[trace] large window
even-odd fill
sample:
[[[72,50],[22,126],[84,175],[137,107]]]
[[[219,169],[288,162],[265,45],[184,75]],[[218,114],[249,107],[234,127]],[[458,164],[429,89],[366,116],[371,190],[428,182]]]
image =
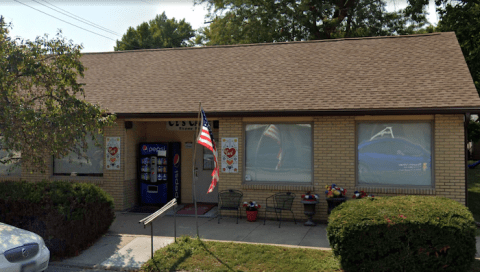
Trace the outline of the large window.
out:
[[[3,138],[4,137],[0,136],[0,162],[0,176],[20,176],[21,172],[21,167],[20,162],[21,154],[22,153],[18,152],[7,151],[3,144]],[[6,163],[1,163],[4,162]]]
[[[365,185],[369,184],[378,185],[385,185],[432,186],[432,126],[430,122],[362,122],[358,123],[357,140],[357,179],[359,185]]]
[[[98,136],[98,141],[102,146],[96,146],[94,141],[91,138],[91,136],[87,136],[88,149],[84,155],[88,156],[88,160],[74,153],[72,153],[60,159],[54,158],[54,175],[82,176],[103,176],[103,163],[104,155],[103,136]]]
[[[248,124],[245,128],[246,147],[245,162],[245,182],[277,182],[308,183],[312,182],[312,129],[311,124]]]

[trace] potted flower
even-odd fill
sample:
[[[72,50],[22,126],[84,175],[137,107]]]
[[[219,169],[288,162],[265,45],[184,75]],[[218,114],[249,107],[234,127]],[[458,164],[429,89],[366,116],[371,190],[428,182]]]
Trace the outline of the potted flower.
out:
[[[346,196],[347,190],[334,184],[330,185],[326,185],[326,191],[325,191],[327,203],[328,203],[328,214],[330,214],[333,209],[342,203],[346,201]]]
[[[304,223],[305,226],[313,226],[317,225],[312,221],[312,218],[315,213],[315,207],[318,202],[319,198],[318,194],[311,193],[309,190],[306,194],[302,195],[302,199],[301,203],[304,204],[304,213],[307,217],[308,218],[307,222]]]
[[[302,200],[307,201],[318,201],[319,197],[317,194],[314,194],[309,191],[307,193],[301,196],[302,198]]]
[[[260,208],[262,207],[254,201],[249,201],[251,202],[244,202],[243,207],[246,209],[247,219],[250,222],[255,222],[257,217],[259,207]]]
[[[360,191],[355,191],[353,197],[352,195],[352,199],[361,199],[366,197],[370,197],[373,198],[374,196],[373,194],[369,194],[365,193],[362,189],[362,191],[358,192]]]

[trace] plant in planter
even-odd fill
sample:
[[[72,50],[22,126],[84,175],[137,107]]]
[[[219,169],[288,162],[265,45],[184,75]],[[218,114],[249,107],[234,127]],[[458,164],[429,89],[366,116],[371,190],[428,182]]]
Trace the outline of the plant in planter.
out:
[[[362,189],[362,191],[358,192],[360,191],[355,191],[353,197],[352,195],[352,199],[361,199],[367,197],[372,197],[373,199],[374,195],[373,194],[369,194],[365,193]]]
[[[319,199],[319,198],[318,194],[314,194],[309,191],[307,193],[301,196],[302,198],[302,200],[307,201],[318,201]]]
[[[346,196],[347,190],[334,184],[330,185],[326,185],[326,191],[325,191],[327,203],[328,203],[328,214],[330,214],[333,209],[339,205],[346,201]]]
[[[347,190],[341,187],[337,186],[335,185],[337,184],[333,184],[331,185],[326,185],[326,189],[327,189],[325,192],[327,198],[344,198],[347,192]]]
[[[317,225],[311,220],[316,212],[315,211],[315,207],[318,202],[319,198],[318,194],[315,194],[310,192],[310,191],[300,197],[302,197],[302,199],[301,203],[304,204],[304,213],[307,217],[308,218],[307,222],[304,223],[305,226],[313,226]]]
[[[246,210],[247,218],[248,221],[252,222],[256,221],[257,216],[258,212],[258,209],[262,207],[254,201],[249,201],[251,202],[244,202],[243,206]]]

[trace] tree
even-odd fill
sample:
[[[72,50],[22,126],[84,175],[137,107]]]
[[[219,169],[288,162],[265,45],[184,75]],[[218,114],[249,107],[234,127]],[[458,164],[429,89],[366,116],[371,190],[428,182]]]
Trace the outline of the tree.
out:
[[[113,124],[115,116],[109,115],[98,106],[84,101],[85,95],[82,84],[77,81],[84,76],[85,69],[80,60],[82,47],[66,40],[61,36],[61,31],[51,40],[48,36],[38,37],[33,41],[9,37],[9,27],[0,16],[0,131],[3,146],[10,154],[6,157],[0,159],[1,164],[20,159],[12,155],[20,150],[22,154],[21,160],[23,167],[31,168],[46,169],[51,156],[62,157],[74,151],[80,156],[80,152],[85,151],[87,147],[86,138],[88,134],[95,138],[96,133],[102,133],[102,128]]]
[[[212,21],[209,27],[202,30],[201,34],[196,36],[196,43],[206,43],[206,45],[295,41],[350,37],[407,34],[413,33],[427,24],[425,7],[429,4],[427,0],[409,0],[409,6],[403,10],[392,12],[386,12],[386,1],[378,0],[196,0],[196,4],[207,3],[210,9],[210,16]]]
[[[456,35],[477,90],[480,94],[480,0],[463,0],[454,3],[456,4],[449,3],[443,8],[436,9],[440,15],[440,19],[437,30],[442,31],[455,31]]]
[[[174,18],[168,19],[164,11],[161,15],[157,15],[153,20],[141,24],[135,28],[131,27],[130,26],[120,41],[116,41],[115,51],[124,50],[146,49],[163,48],[168,48],[189,46],[189,39],[194,37],[195,33],[190,24],[183,19],[178,22]]]

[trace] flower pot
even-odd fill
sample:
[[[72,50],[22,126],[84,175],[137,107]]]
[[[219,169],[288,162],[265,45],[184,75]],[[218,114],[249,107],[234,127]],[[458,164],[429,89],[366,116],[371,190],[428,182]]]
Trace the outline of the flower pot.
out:
[[[247,220],[250,222],[255,222],[257,217],[258,211],[246,211],[247,216]]]
[[[313,201],[304,199],[300,202],[304,205],[304,213],[307,217],[308,218],[307,222],[304,223],[305,226],[316,226],[316,223],[313,222],[312,219],[315,213],[316,213],[315,208],[318,201],[314,200]]]
[[[338,198],[328,198],[326,199],[328,204],[328,214],[330,214],[332,210],[347,200],[347,198],[345,197],[342,197]]]

